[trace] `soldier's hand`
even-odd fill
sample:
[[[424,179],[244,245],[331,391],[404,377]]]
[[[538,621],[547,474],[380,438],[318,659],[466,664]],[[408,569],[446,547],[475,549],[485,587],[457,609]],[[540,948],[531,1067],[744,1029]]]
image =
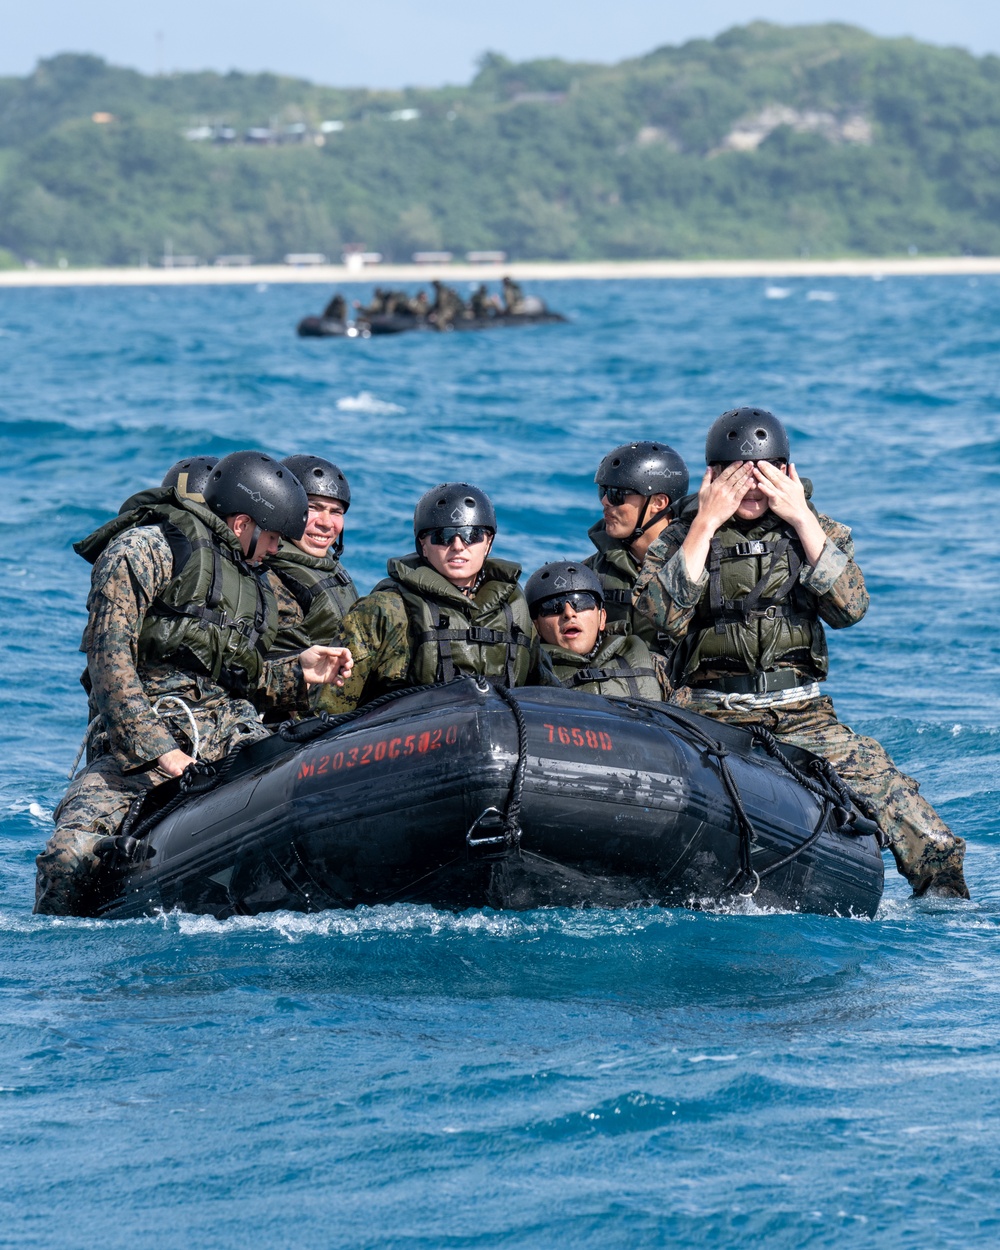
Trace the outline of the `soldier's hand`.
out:
[[[195,762],[192,757],[178,747],[158,757],[156,766],[170,777],[179,777],[189,765]]]
[[[332,684],[343,686],[346,678],[350,676],[353,666],[353,658],[349,648],[321,646],[317,645],[307,649],[300,654],[299,663],[307,684]]]
[[[724,466],[717,474],[711,466],[707,469],[702,481],[698,496],[699,501],[698,518],[714,532],[734,515],[747,492],[754,486],[754,467],[752,462],[738,462]]]
[[[803,487],[793,464],[787,465],[787,474],[766,460],[760,460],[753,466],[754,482],[757,488],[767,497],[770,510],[780,518],[794,524],[802,521],[809,511]]]

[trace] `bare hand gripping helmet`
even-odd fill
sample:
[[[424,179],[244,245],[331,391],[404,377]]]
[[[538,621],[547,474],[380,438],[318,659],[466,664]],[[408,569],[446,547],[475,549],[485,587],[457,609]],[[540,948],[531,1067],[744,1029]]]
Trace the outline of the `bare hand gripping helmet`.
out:
[[[286,467],[266,454],[256,451],[242,451],[229,454],[217,462],[204,489],[205,503],[220,519],[241,513],[250,516],[260,531],[273,531],[290,540],[301,538],[307,521],[308,503],[306,493],[296,476]],[[250,554],[251,560],[259,535],[255,535]]]
[[[706,464],[726,464],[742,461],[773,460],[788,461],[790,457],[789,441],[785,428],[779,419],[767,410],[753,407],[741,407],[724,412],[710,427],[706,441]]]
[[[284,459],[281,463],[296,476],[308,494],[337,500],[343,503],[345,513],[350,505],[351,493],[347,479],[338,467],[330,461],[320,457],[306,454],[295,454]]]
[[[497,527],[495,510],[488,496],[480,489],[467,483],[444,483],[423,494],[416,506],[414,516],[414,534],[416,539],[436,528],[456,526],[482,526],[495,534]]]

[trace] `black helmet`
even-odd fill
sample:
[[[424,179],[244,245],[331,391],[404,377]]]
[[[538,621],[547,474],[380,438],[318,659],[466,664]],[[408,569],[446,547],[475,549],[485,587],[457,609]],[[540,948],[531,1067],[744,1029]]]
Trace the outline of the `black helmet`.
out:
[[[166,473],[161,484],[164,488],[174,488],[181,495],[199,502],[203,502],[204,490],[212,470],[218,462],[218,457],[201,455],[186,458],[174,464]]]
[[[432,529],[450,526],[482,526],[495,534],[497,527],[495,510],[488,496],[481,489],[466,483],[446,483],[437,486],[423,495],[417,503],[414,514],[414,534],[417,539]]]
[[[710,427],[706,441],[706,464],[727,464],[739,461],[775,460],[789,461],[790,456],[788,436],[783,424],[770,412],[761,408],[741,407],[724,412]]]
[[[295,475],[281,463],[258,451],[233,452],[219,460],[212,472],[204,491],[206,505],[222,519],[235,514],[246,514],[252,518],[260,531],[273,531],[288,539],[300,539],[304,531],[308,510],[308,500],[304,489]]]
[[[285,458],[281,463],[296,476],[308,494],[341,501],[346,512],[350,504],[351,494],[347,479],[335,464],[318,456],[303,454],[296,454]]]
[[[550,597],[581,591],[593,594],[601,607],[604,603],[603,588],[599,578],[589,567],[580,562],[551,562],[543,565],[531,575],[525,587],[525,597],[532,617],[536,616],[534,609],[535,605]]]
[[[607,454],[598,467],[594,480],[598,485],[626,488],[647,498],[658,493],[667,494],[672,504],[688,493],[689,475],[685,462],[675,450],[666,444],[649,441],[640,441],[621,445]]]

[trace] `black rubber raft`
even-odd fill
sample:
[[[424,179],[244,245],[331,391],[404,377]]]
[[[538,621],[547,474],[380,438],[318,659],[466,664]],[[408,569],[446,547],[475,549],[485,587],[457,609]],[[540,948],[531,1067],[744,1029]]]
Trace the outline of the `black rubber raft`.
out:
[[[223,917],[285,909],[307,911],[401,902],[429,904],[442,909],[662,905],[701,906],[751,895],[761,905],[819,913],[872,916],[882,895],[883,865],[874,825],[862,816],[810,754],[752,737],[744,731],[661,705],[618,700],[547,688],[498,689],[466,677],[453,683],[401,693],[340,719],[304,721],[178,781],[159,787],[129,814],[121,834],[102,848],[106,877],[102,917],[121,918],[174,909]]]
[[[499,314],[484,318],[460,318],[441,327],[425,317],[410,315],[373,315],[351,323],[315,316],[306,316],[298,323],[297,332],[300,337],[366,338],[412,332],[437,333],[462,332],[532,325],[566,323],[567,319],[563,315],[545,310],[536,313],[514,314]]]

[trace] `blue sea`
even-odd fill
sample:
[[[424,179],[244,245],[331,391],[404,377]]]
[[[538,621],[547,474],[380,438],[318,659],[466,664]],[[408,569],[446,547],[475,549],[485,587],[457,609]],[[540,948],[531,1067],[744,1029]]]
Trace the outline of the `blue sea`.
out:
[[[0,291],[0,655],[0,1246],[99,1250],[733,1246],[994,1247],[1000,1239],[1000,902],[998,571],[1000,492],[1000,279],[901,278],[553,283],[537,289],[571,324],[487,333],[352,341],[297,340],[293,326],[329,294],[300,286]],[[219,921],[176,914],[120,923],[32,917],[34,865],[87,720],[78,655],[89,569],[70,547],[181,456],[259,446],[273,453],[317,452],[337,461],[353,486],[345,560],[362,590],[380,578],[387,557],[410,550],[412,504],[440,479],[471,479],[492,493],[501,521],[496,551],[525,565],[587,552],[586,528],[599,516],[593,471],[612,445],[639,437],[669,441],[698,469],[710,420],[741,402],[769,406],[789,424],[797,468],[814,482],[817,506],[851,525],[874,603],[863,623],[831,637],[831,693],[844,721],[879,738],[967,844],[972,902],[913,900],[887,857],[886,897],[874,921],[736,909],[439,913],[417,906]]]

